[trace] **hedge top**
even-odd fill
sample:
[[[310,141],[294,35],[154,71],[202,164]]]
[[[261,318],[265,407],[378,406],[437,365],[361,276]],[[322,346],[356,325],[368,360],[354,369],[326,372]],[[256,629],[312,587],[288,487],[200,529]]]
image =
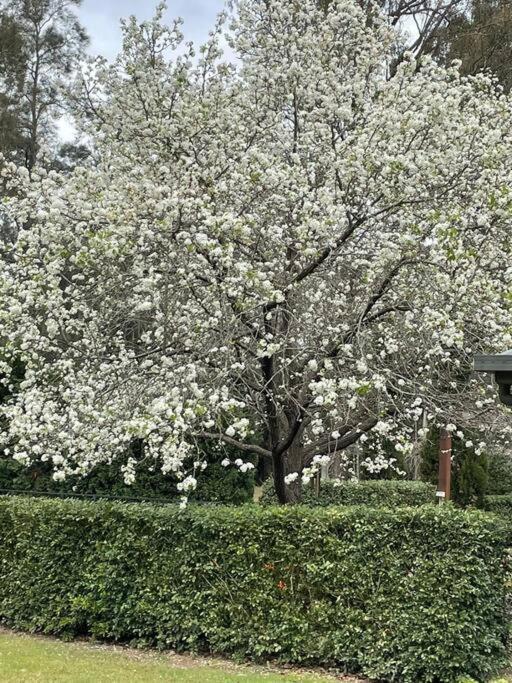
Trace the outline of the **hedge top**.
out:
[[[433,484],[421,481],[401,480],[372,480],[356,482],[348,481],[334,481],[328,480],[321,482],[319,495],[310,487],[303,487],[302,493],[303,503],[315,506],[338,505],[363,505],[389,507],[406,506],[417,506],[436,502],[436,488]],[[263,485],[263,492],[260,502],[264,504],[271,504],[277,502],[272,478]]]
[[[74,498],[59,498],[45,497],[43,493],[36,497],[10,494],[0,495],[0,508],[7,510],[30,510],[31,514],[37,512],[59,514],[78,514],[92,520],[97,517],[102,518],[107,514],[120,514],[124,517],[131,517],[149,520],[171,521],[175,518],[192,520],[197,519],[228,520],[232,523],[253,518],[259,521],[270,520],[299,519],[305,521],[311,519],[324,522],[339,522],[353,518],[380,519],[430,519],[440,523],[472,524],[476,521],[494,527],[497,518],[486,512],[474,509],[463,509],[452,506],[441,506],[427,503],[423,505],[402,505],[392,508],[385,506],[373,506],[362,503],[312,506],[308,503],[292,505],[280,505],[276,504],[260,505],[249,503],[239,506],[218,504],[212,505],[190,502],[184,509],[177,505],[161,505],[150,502],[136,502],[100,499],[96,500],[82,500]],[[382,482],[365,482],[379,485]]]

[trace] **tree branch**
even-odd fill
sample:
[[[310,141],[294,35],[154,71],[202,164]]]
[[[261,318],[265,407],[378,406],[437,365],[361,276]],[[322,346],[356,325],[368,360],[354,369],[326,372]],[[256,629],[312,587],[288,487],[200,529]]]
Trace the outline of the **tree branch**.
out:
[[[340,432],[346,434],[338,439],[334,439],[330,436],[313,444],[305,449],[305,466],[309,465],[312,461],[313,457],[317,454],[328,449],[343,450],[357,441],[363,433],[370,431],[377,423],[379,417],[372,417],[361,423],[356,427],[349,427],[345,426]]]
[[[257,445],[240,442],[233,438],[221,433],[200,432],[194,435],[198,438],[221,441],[229,445],[233,446],[242,451],[249,452],[265,457],[272,458],[272,452]]]

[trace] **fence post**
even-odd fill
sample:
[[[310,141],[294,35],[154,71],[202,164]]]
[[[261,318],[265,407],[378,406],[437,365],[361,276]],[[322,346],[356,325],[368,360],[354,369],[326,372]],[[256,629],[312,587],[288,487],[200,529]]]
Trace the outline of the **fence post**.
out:
[[[451,434],[446,429],[442,428],[440,432],[439,445],[439,479],[437,495],[440,504],[450,500],[451,496],[451,463],[452,441]]]

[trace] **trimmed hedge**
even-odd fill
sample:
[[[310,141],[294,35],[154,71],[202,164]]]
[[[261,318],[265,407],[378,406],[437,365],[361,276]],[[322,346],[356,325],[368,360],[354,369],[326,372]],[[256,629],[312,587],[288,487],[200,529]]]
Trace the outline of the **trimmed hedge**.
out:
[[[276,658],[284,662],[333,664],[375,678],[409,683],[450,682],[465,674],[481,678],[503,662],[507,624],[505,608],[505,532],[497,518],[478,511],[461,511],[450,506],[395,509],[279,507],[208,508],[192,506],[183,511],[171,506],[2,497],[0,501],[0,619],[16,628],[68,636],[87,634],[100,638],[191,650],[202,650],[257,659]]]
[[[321,482],[320,492],[318,496],[310,485],[302,488],[302,500],[303,504],[318,506],[341,505],[365,505],[378,507],[417,506],[436,502],[436,485],[420,481],[402,480],[372,480],[357,482],[344,481],[335,483],[327,480]],[[265,482],[260,503],[265,504],[272,504],[276,503],[276,498],[273,480],[269,479]]]

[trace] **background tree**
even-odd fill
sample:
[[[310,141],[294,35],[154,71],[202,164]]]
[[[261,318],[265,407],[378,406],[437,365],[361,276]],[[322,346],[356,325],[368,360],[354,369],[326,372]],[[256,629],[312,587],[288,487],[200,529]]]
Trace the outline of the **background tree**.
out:
[[[74,12],[82,0],[3,0],[0,4],[0,116],[1,123],[0,151],[8,158],[14,157],[18,163],[23,163],[30,172],[34,166],[43,144],[49,146],[52,140],[57,143],[53,135],[55,120],[64,112],[64,100],[61,87],[72,75],[87,43],[87,37]]]
[[[85,129],[94,140],[97,163],[68,174],[11,172],[19,191],[8,207],[21,229],[11,260],[3,264],[0,284],[5,305],[0,316],[9,351],[23,362],[27,371],[19,391],[2,409],[9,426],[3,441],[20,463],[51,462],[56,480],[85,473],[100,462],[123,456],[134,437],[144,445],[140,460],[157,462],[164,473],[175,472],[184,495],[195,488],[202,465],[197,445],[207,439],[271,461],[279,502],[297,501],[301,487],[329,457],[370,433],[407,454],[416,425],[426,411],[431,424],[454,423],[459,430],[478,427],[492,416],[499,429],[501,416],[492,389],[470,373],[474,352],[491,349],[512,323],[508,295],[511,273],[503,256],[510,251],[511,106],[485,75],[467,82],[456,70],[406,59],[389,80],[383,67],[397,42],[386,21],[345,0],[331,4],[326,13],[312,0],[297,2],[242,0],[227,39],[240,60],[233,66],[223,63],[218,43],[225,32],[221,23],[197,60],[181,46],[179,26],[162,26],[163,5],[153,22],[125,22],[123,54],[113,67],[97,61],[75,98]],[[123,470],[129,481],[140,462],[134,457]]]
[[[20,28],[14,19],[3,11],[0,15],[0,71],[2,87],[0,93],[0,150],[8,156],[22,146],[22,135],[17,113],[24,83],[27,65],[27,59],[24,48],[23,39]]]
[[[492,71],[506,90],[509,91],[512,85],[512,5],[509,0],[473,0],[468,6],[457,10],[448,21],[429,37],[425,44],[427,51],[447,63],[457,58],[462,62],[461,71],[466,74],[474,74],[484,69]]]
[[[388,56],[388,71],[390,78],[394,75],[398,66],[408,53],[412,52],[417,59],[434,51],[433,45],[438,40],[438,36],[462,16],[466,16],[468,11],[468,0],[379,0],[378,5],[383,15],[387,17],[388,22],[396,31],[396,38],[393,47]],[[364,0],[359,3],[368,13],[371,18],[375,5]],[[331,6],[332,0],[318,0],[320,6],[325,12]]]

